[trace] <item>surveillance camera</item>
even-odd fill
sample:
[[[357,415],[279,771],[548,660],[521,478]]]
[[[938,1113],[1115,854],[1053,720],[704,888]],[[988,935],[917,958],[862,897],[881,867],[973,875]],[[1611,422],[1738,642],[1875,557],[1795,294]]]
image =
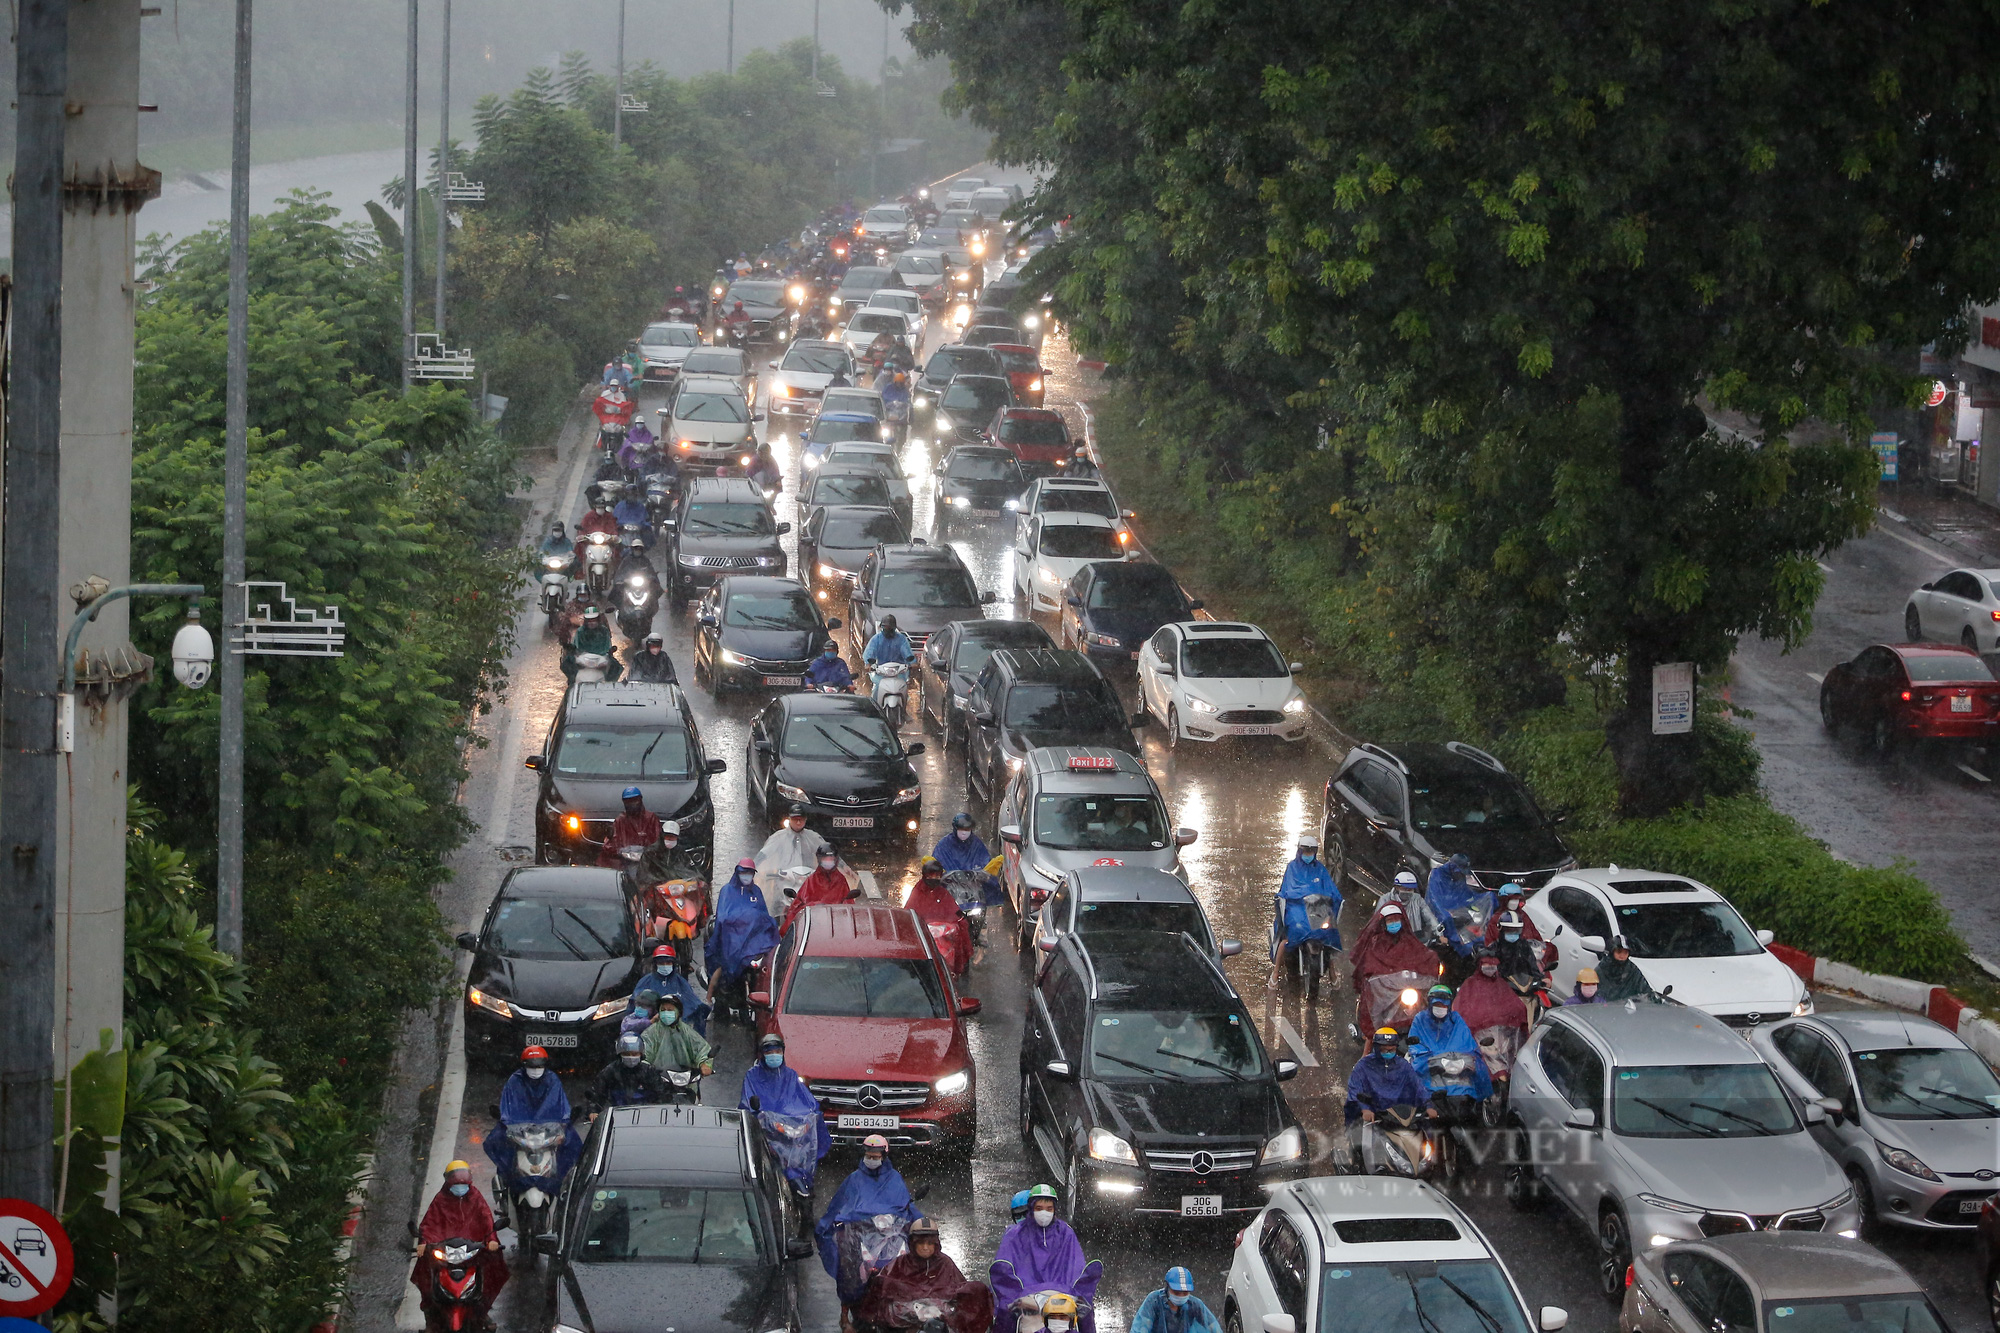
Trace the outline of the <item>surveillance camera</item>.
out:
[[[187,621],[177,633],[172,645],[173,672],[177,680],[187,688],[199,690],[205,686],[211,676],[215,655],[214,643],[210,633],[200,624],[198,610],[190,609]]]

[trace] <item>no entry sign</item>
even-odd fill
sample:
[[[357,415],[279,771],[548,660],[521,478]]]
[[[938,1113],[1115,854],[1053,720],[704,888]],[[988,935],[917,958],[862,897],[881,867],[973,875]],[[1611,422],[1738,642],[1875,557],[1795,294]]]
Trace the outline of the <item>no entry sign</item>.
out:
[[[39,1206],[18,1199],[0,1199],[0,1316],[32,1317],[52,1308],[66,1292],[72,1279],[74,1258],[71,1245],[57,1218]]]

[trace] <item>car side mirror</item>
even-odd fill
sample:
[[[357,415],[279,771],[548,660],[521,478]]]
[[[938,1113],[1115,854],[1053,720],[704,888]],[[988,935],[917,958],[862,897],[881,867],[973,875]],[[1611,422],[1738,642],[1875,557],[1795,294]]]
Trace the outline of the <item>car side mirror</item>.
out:
[[[545,766],[545,756],[539,755],[531,755],[524,760],[524,768],[536,771],[542,771]]]
[[[754,750],[761,754],[768,754],[772,752],[773,747],[772,742],[766,739],[758,739],[752,742]]]
[[[1288,663],[1288,670],[1295,674],[1302,671],[1304,668],[1303,663],[1295,661]]]
[[[980,603],[984,605],[994,604],[997,600],[997,594],[991,590],[985,590],[980,595]]]
[[[777,360],[772,360],[767,363],[767,368],[773,370],[779,369],[781,363]]]
[[[1019,824],[1009,824],[999,827],[999,834],[1003,842],[1019,846],[1022,839],[1022,830]]]
[[[906,747],[906,754],[911,757],[919,756],[926,752],[926,746],[924,742],[919,741],[911,744]]]
[[[455,942],[458,948],[469,951],[476,950],[478,943],[478,936],[472,932],[460,932],[455,937]]]
[[[1204,608],[1204,602],[1199,599],[1195,599],[1188,602],[1190,610],[1200,610]]]
[[[1568,1320],[1567,1311],[1559,1307],[1547,1306],[1539,1308],[1538,1325],[1542,1333],[1558,1333],[1565,1328]]]
[[[1194,844],[1198,838],[1198,831],[1189,827],[1183,826],[1175,828],[1172,835],[1174,844],[1178,847],[1184,847]]]
[[[1135,511],[1128,509],[1123,509],[1119,511],[1119,518],[1122,520],[1130,520],[1136,517]]]
[[[1594,953],[1603,954],[1607,951],[1605,947],[1605,938],[1601,935],[1580,935],[1578,942],[1585,949]]]
[[[1066,596],[1065,600],[1066,604],[1072,607],[1081,608],[1082,604],[1081,598],[1072,593]]]
[[[1067,1081],[1073,1078],[1072,1066],[1069,1062],[1062,1060],[1053,1060],[1046,1063],[1045,1070],[1050,1076],[1059,1080]]]
[[[1281,1058],[1274,1063],[1274,1074],[1277,1081],[1287,1081],[1295,1078],[1300,1069],[1299,1063],[1294,1060]]]
[[[1225,938],[1218,942],[1218,953],[1220,957],[1225,958],[1234,957],[1240,955],[1243,949],[1242,943],[1238,940]]]
[[[1041,933],[1036,936],[1036,946],[1042,953],[1053,953],[1059,942],[1058,938],[1053,934]]]
[[[707,759],[704,764],[704,771],[711,775],[720,774],[727,771],[727,764],[725,760],[719,759]]]
[[[995,713],[989,709],[982,709],[973,714],[974,720],[981,725],[990,726],[995,725],[997,719]]]
[[[982,1008],[982,1002],[979,998],[966,996],[958,999],[957,1011],[960,1016],[968,1017],[978,1014]]]
[[[556,1232],[543,1232],[533,1236],[533,1251],[540,1255],[551,1257],[557,1256],[559,1252],[560,1237]]]
[[[841,618],[829,618],[825,623],[825,628],[830,631],[838,629],[842,627],[842,623]]]
[[[1296,1321],[1290,1313],[1270,1313],[1262,1316],[1263,1333],[1296,1333]]]
[[[792,524],[788,522],[777,524],[777,531],[779,535],[784,535],[790,533],[792,529]]]
[[[1927,591],[1932,591],[1936,589],[1934,583],[1927,582],[1920,585],[1920,590]]]
[[[1811,1127],[1822,1125],[1826,1123],[1829,1117],[1825,1108],[1816,1102],[1807,1102],[1803,1109],[1803,1118],[1806,1126]]]
[[[1774,942],[1775,936],[1771,930],[1765,929],[1755,930],[1755,938],[1760,945],[1768,947]]]
[[[719,625],[719,620],[717,616],[711,613],[704,613],[697,617],[698,623],[704,627],[711,628],[717,628]]]
[[[802,1238],[794,1237],[787,1240],[785,1246],[785,1258],[789,1261],[797,1261],[813,1258],[816,1253],[815,1244]]]
[[[1573,1111],[1565,1122],[1565,1128],[1584,1131],[1595,1131],[1598,1127],[1597,1116],[1594,1110],[1587,1108]]]
[[[1177,675],[1177,671],[1174,665],[1170,662],[1166,661],[1161,661],[1159,668],[1159,674],[1165,676],[1172,677]]]
[[[749,991],[748,1000],[752,1005],[760,1007],[767,1007],[770,1002],[769,991]],[[787,890],[788,898],[796,890]]]
[[[1810,1102],[1807,1110],[1818,1109],[1837,1126],[1846,1115],[1846,1108],[1839,1098],[1821,1097]]]

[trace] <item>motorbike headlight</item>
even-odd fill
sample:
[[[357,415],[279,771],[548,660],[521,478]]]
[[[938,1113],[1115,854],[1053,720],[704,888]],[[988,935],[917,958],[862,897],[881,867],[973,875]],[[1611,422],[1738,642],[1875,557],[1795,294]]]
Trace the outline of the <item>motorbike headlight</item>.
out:
[[[912,786],[898,791],[894,799],[894,804],[906,804],[917,801],[921,794],[921,786]]]
[[[1413,1009],[1418,1005],[1420,998],[1419,993],[1413,988],[1404,988],[1399,995],[1399,1002],[1403,1007]]]
[[[1138,1165],[1137,1155],[1129,1143],[1108,1131],[1100,1128],[1092,1128],[1089,1137],[1089,1155],[1096,1160],[1121,1162]]]
[[[1030,381],[1028,387],[1029,391],[1038,393],[1042,391],[1044,387],[1042,380],[1038,378]]]
[[[730,665],[743,665],[745,661],[744,657],[730,650],[722,649],[718,654],[723,662]]]
[[[1915,1155],[1903,1149],[1894,1147],[1878,1140],[1876,1146],[1883,1161],[1894,1169],[1934,1183],[1941,1178]]]
[[[1291,1126],[1281,1131],[1267,1142],[1261,1153],[1260,1166],[1300,1160],[1305,1155],[1305,1142],[1302,1130],[1299,1126]]]
[[[1293,698],[1283,705],[1282,711],[1289,714],[1299,714],[1305,711],[1305,701],[1301,698]]]
[[[935,1081],[934,1087],[937,1094],[941,1096],[953,1096],[964,1092],[970,1085],[970,1075],[968,1071],[962,1070]]]
[[[809,801],[808,794],[801,788],[780,782],[775,784],[778,795],[788,801],[803,803]]]
[[[628,586],[636,589],[644,586],[645,580],[642,576],[633,576],[628,579]]]
[[[1189,695],[1186,700],[1190,711],[1200,713],[1213,713],[1217,711],[1215,705]]]
[[[1408,1157],[1395,1142],[1385,1137],[1383,1143],[1385,1154],[1393,1169],[1404,1175],[1415,1175],[1415,1170]]]
[[[1022,319],[1023,328],[1032,329],[1039,327],[1040,323],[1040,316],[1033,314],[1028,314]]]
[[[970,501],[969,497],[962,495],[949,497],[949,504],[953,507],[965,508],[970,507]]]
[[[549,556],[544,559],[545,568],[554,571],[564,570],[570,563],[570,557]]]
[[[476,1006],[503,1017],[512,1017],[515,1012],[509,1002],[499,997],[491,995],[474,987],[468,987],[467,999]]]
[[[609,1018],[625,1012],[630,1006],[629,996],[603,1001],[592,1011],[591,1019],[595,1020]]]

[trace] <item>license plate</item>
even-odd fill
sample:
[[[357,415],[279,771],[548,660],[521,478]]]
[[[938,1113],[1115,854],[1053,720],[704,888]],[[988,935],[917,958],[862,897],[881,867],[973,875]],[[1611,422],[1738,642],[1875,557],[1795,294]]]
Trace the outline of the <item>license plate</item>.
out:
[[[1134,661],[1138,660],[1140,656],[1139,651],[1131,651],[1129,654],[1129,658]]]
[[[1958,1212],[1962,1214],[1976,1214],[1980,1212],[1984,1202],[1980,1198],[1960,1201]]]
[[[836,816],[831,819],[831,827],[838,828],[855,829],[872,828],[875,821],[872,817],[862,816]]]
[[[774,687],[796,687],[802,685],[802,677],[796,676],[764,676],[761,681],[765,686]]]
[[[524,1045],[539,1045],[545,1047],[575,1048],[578,1044],[578,1035],[573,1033],[559,1034],[539,1034],[530,1032],[525,1035]]]
[[[1968,696],[1951,698],[1951,712],[1956,713],[1971,713],[1973,700]]]
[[[1276,727],[1267,725],[1244,725],[1236,728],[1236,734],[1244,736],[1259,736],[1275,734]]]
[[[1222,1213],[1222,1195],[1186,1195],[1181,1197],[1181,1217],[1220,1217]]]
[[[837,1119],[838,1127],[842,1129],[875,1130],[894,1130],[899,1128],[899,1117],[891,1115],[840,1114]]]

